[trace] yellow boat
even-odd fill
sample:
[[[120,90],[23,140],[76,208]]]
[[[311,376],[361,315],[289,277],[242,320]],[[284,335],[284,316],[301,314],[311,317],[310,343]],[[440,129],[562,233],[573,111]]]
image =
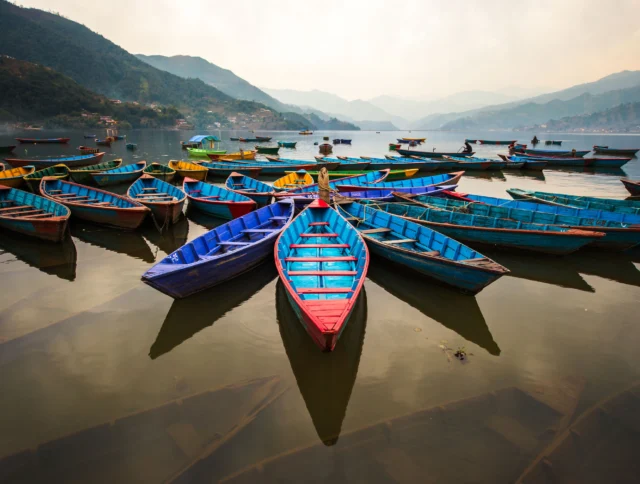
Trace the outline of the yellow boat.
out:
[[[273,183],[273,187],[280,191],[289,190],[313,184],[314,182],[313,178],[309,174],[306,170],[297,170],[299,171],[292,172],[280,178]]]
[[[24,176],[31,174],[35,172],[35,167],[30,165],[27,166],[9,169],[0,172],[0,185],[6,186],[12,188],[18,188],[25,183]]]
[[[426,141],[426,138],[417,138],[403,137],[402,140],[409,141],[413,141],[422,143]]]
[[[384,180],[389,181],[400,180],[410,178],[418,173],[419,169],[415,168],[413,169],[406,169],[390,170]],[[335,179],[353,176],[357,176],[369,173],[372,171],[360,170],[355,170],[353,171],[329,171],[328,175],[330,179]],[[319,173],[318,171],[310,171],[308,172],[312,177],[317,177]],[[286,172],[290,174],[294,172]]]
[[[222,161],[249,160],[255,160],[257,152],[256,150],[241,151],[242,150],[238,152],[221,155],[209,154],[209,158],[216,161]]]
[[[300,135],[312,135],[313,133],[312,131],[308,130],[304,130],[299,132]]]
[[[178,175],[184,178],[187,177],[191,178],[195,180],[202,181],[206,180],[208,169],[197,164],[178,160],[171,160],[168,164],[169,167],[176,171]]]

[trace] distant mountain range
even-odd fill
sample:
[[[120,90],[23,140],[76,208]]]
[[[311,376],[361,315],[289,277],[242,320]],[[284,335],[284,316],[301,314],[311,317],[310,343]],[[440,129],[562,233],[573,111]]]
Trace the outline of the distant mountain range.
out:
[[[540,132],[549,131],[549,132],[596,131],[600,132],[603,130],[619,132],[640,132],[640,102],[622,104],[606,110],[584,115],[566,117],[556,120],[550,120],[543,124],[534,127],[531,129]]]

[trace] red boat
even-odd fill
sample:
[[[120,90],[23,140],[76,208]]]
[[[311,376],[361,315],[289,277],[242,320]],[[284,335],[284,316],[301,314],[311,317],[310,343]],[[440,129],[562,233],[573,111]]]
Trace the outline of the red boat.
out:
[[[26,138],[15,138],[18,142],[22,143],[43,144],[65,144],[69,142],[71,138],[46,138],[42,139]]]
[[[84,146],[79,146],[77,149],[84,154],[92,154],[99,153],[101,149],[97,148]]]

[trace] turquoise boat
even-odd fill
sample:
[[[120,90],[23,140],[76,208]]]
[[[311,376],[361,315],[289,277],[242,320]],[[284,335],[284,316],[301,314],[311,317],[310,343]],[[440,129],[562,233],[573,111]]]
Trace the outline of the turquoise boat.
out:
[[[575,208],[607,211],[621,213],[640,215],[640,201],[624,200],[572,195],[515,189],[507,189],[507,193],[515,199],[531,201],[537,203],[561,206],[567,206]]]
[[[91,183],[91,173],[97,173],[106,171],[120,167],[122,163],[122,159],[116,159],[114,160],[94,165],[69,169],[70,178],[76,183],[83,184]]]
[[[583,157],[587,155],[591,150],[582,151],[570,150],[550,150],[528,149],[523,150],[526,154],[547,156],[558,157]]]
[[[181,189],[148,174],[145,174],[130,186],[127,192],[128,197],[139,202],[151,210],[151,212],[158,225],[163,227],[168,224],[175,223],[179,220],[183,212],[183,207],[186,199],[186,195]]]
[[[339,160],[356,161],[354,162],[363,161],[369,161],[370,163],[367,169],[376,170],[389,169],[393,170],[410,169],[415,169],[422,170],[426,164],[426,162],[418,160],[393,160],[382,158],[374,158],[364,157],[366,158],[340,157]]]
[[[353,160],[335,158],[323,157],[317,156],[319,157],[315,157],[317,161],[321,162],[334,163],[338,162],[339,164],[336,169],[339,171],[348,171],[363,170],[367,170],[370,164],[370,161],[366,160],[353,161]]]
[[[97,173],[91,173],[90,175],[93,182],[102,187],[124,183],[128,183],[132,182],[141,176],[146,166],[146,161],[142,161],[136,163]]]
[[[483,164],[483,165],[488,163],[488,170],[501,170],[507,167],[507,162],[502,160],[490,159],[486,158],[470,157],[466,157],[448,156],[445,158],[457,162],[460,168],[468,169],[470,167],[474,166],[473,163]]]
[[[451,203],[444,207],[427,205],[412,199],[413,204],[379,204],[377,208],[416,223],[427,226],[441,233],[457,240],[473,244],[479,244],[510,249],[514,249],[562,255],[571,253],[603,237],[605,233],[571,229],[552,225],[545,225],[471,214],[462,211],[469,203],[446,200]]]
[[[339,204],[337,208],[340,214],[354,226],[364,238],[371,252],[433,279],[474,295],[509,271],[504,267],[474,250],[449,237],[424,226],[403,219],[386,212],[354,202],[346,204]]]
[[[336,186],[340,192],[346,192],[361,189],[365,187],[373,189],[387,189],[391,190],[399,188],[416,188],[429,186],[450,185],[457,185],[464,172],[455,172],[451,173],[429,176],[427,177],[403,179],[394,181],[382,181],[374,183],[359,179],[348,179]]]
[[[258,177],[263,169],[260,167],[255,167],[251,166],[225,162],[202,162],[198,165],[208,169],[208,176],[220,178],[222,177],[227,178],[234,172],[252,177]]]
[[[277,141],[278,145],[283,148],[296,148],[296,146],[297,142]]]
[[[188,178],[184,178],[183,189],[189,200],[189,206],[201,211],[209,215],[223,219],[231,220],[242,216],[256,209],[257,203],[246,196],[232,192],[224,188]]]
[[[412,156],[410,157],[385,155],[385,158],[397,162],[403,162],[418,161],[424,163],[420,171],[445,171],[452,170],[458,167],[458,162],[452,160],[448,160],[444,158],[439,158],[437,159],[425,157]]]
[[[225,185],[229,191],[243,195],[255,201],[259,206],[263,206],[269,204],[273,198],[274,190],[273,186],[267,184],[250,177],[234,172],[227,179]]]

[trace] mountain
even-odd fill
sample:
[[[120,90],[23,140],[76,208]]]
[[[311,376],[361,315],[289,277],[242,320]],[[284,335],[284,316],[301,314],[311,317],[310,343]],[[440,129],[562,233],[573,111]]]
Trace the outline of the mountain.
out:
[[[549,120],[545,124],[534,127],[537,132],[545,132],[594,131],[636,132],[640,132],[640,102],[621,104],[606,110],[584,115],[565,117],[558,120]]]
[[[148,104],[172,105],[181,108],[186,107],[198,112],[202,119],[206,118],[215,119],[224,126],[247,125],[260,127],[266,118],[269,125],[283,128],[300,129],[304,126],[290,126],[278,113],[270,110],[266,114],[264,105],[249,101],[237,100],[198,79],[185,79],[155,68],[137,58],[100,35],[77,23],[55,14],[36,9],[18,7],[4,0],[0,0],[0,53],[51,68],[71,78],[88,89],[108,97]],[[237,119],[234,124],[229,118]]]
[[[391,122],[389,121],[377,121],[363,120],[358,122],[358,126],[363,130],[376,131],[397,131],[400,129]]]
[[[71,79],[43,66],[5,56],[0,56],[0,121],[4,122],[27,121],[36,121],[51,126],[91,127],[99,125],[101,115],[110,117],[134,127],[157,127],[174,125],[176,120],[183,117],[174,107],[156,110],[133,104],[115,104],[105,97],[88,90]]]

